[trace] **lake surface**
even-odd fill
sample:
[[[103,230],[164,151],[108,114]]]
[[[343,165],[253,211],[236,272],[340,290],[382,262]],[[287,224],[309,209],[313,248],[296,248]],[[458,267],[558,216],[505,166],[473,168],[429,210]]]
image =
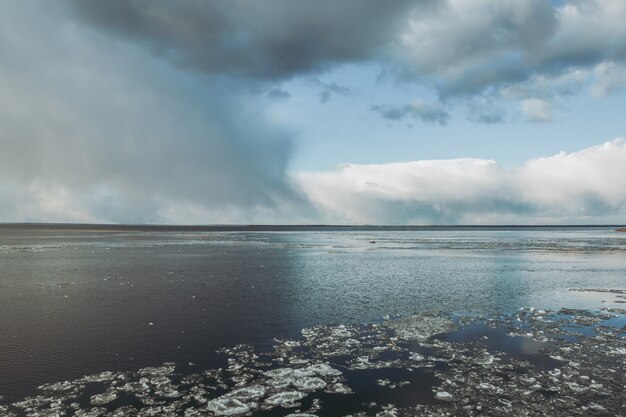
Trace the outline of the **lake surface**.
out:
[[[274,337],[294,337],[304,327],[328,323],[361,323],[379,320],[384,316],[433,311],[485,314],[510,312],[529,305],[550,310],[565,307],[596,309],[606,304],[603,295],[568,291],[572,288],[626,288],[626,234],[613,231],[616,227],[504,228],[380,228],[268,227],[246,228],[180,228],[0,225],[0,395],[10,399],[32,394],[38,385],[107,370],[130,370],[171,361],[188,366],[190,372],[218,365],[223,358],[214,354],[215,349],[245,343],[268,348]]]

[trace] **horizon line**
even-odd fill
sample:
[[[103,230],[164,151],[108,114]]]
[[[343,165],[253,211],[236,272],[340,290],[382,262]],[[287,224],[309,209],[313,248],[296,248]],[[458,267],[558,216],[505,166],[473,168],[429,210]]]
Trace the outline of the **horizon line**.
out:
[[[556,228],[579,227],[626,227],[626,224],[612,224],[608,223],[592,224],[418,224],[322,224],[306,224],[277,224],[229,223],[201,224],[169,224],[147,223],[104,223],[60,222],[0,222],[0,227],[12,226],[57,227],[100,227],[123,228],[123,227],[134,228],[144,227],[149,228],[252,228],[287,228],[291,227],[312,228],[388,228],[448,228],[463,227],[467,228],[496,227],[524,228],[533,227],[551,227]]]

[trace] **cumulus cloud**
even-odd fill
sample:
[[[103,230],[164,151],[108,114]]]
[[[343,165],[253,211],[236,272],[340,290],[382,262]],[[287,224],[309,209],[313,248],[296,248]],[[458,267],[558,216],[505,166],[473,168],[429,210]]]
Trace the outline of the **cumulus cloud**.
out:
[[[395,49],[397,61],[403,63],[395,69],[406,79],[432,83],[442,97],[447,99],[488,94],[499,100],[517,101],[530,121],[550,121],[554,118],[544,111],[550,104],[560,99],[586,90],[589,83],[593,83],[591,93],[599,96],[609,94],[625,86],[626,32],[623,22],[626,17],[626,3],[620,0],[566,1],[555,7],[549,0],[446,0],[439,3],[426,13],[415,13],[410,16],[408,28],[399,35],[400,43]],[[497,121],[498,117],[486,117],[489,122]],[[482,121],[483,117],[470,117],[471,120]]]
[[[420,101],[415,101],[414,103],[402,106],[384,105],[372,105],[371,110],[377,113],[382,117],[391,121],[396,121],[403,120],[409,117],[428,123],[433,123],[441,125],[446,125],[450,117],[449,113],[439,104],[433,104]]]
[[[626,15],[626,5],[620,0],[567,1],[556,7],[548,0],[512,0],[508,1],[488,0],[448,0],[439,3],[430,13],[415,13],[411,16],[408,29],[401,34],[402,48],[397,51],[401,60],[406,61],[408,73],[419,76],[429,75],[437,79],[444,94],[471,93],[495,86],[505,86],[526,81],[534,77],[556,78],[575,69],[591,69],[603,62],[623,62],[626,58],[626,31],[622,23]]]
[[[572,153],[563,152],[551,157],[532,159],[518,169],[503,169],[494,160],[466,159],[418,161],[413,162],[369,165],[346,164],[331,172],[299,174],[298,182],[326,221],[337,223],[410,224],[548,223],[596,223],[611,219],[622,223],[626,218],[626,140],[617,139],[597,146]]]

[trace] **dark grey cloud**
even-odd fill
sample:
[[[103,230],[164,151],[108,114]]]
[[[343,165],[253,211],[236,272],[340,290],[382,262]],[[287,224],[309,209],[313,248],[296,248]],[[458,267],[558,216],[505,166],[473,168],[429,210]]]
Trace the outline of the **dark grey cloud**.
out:
[[[402,65],[396,70],[406,79],[433,83],[442,98],[479,95],[487,93],[499,98],[503,89],[517,88],[519,99],[557,99],[583,90],[592,78],[589,72],[595,70],[597,66],[611,63],[619,67],[626,65],[626,31],[622,22],[626,15],[626,3],[620,0],[594,0],[561,2],[556,8],[549,0],[512,0],[508,1],[490,0],[482,1],[441,1],[428,13],[416,13],[411,16],[410,28],[403,33],[397,55]],[[581,71],[586,72],[587,78],[575,80]]]
[[[352,94],[352,90],[345,86],[338,84],[334,82],[327,83],[316,79],[316,83],[321,87],[319,95],[321,103],[326,103],[335,95],[347,96]]]
[[[400,106],[384,105],[373,105],[369,107],[373,111],[377,113],[384,118],[388,120],[395,121],[403,120],[411,113],[411,109],[409,105]]]
[[[289,91],[281,89],[282,88],[274,87],[276,88],[272,88],[267,94],[267,97],[271,99],[272,100],[280,101],[285,100],[287,100],[292,97],[291,93],[289,93]]]
[[[88,2],[77,0],[68,0],[80,17],[105,30],[150,46],[154,51],[184,66],[208,73],[270,80],[283,79],[307,73],[323,70],[340,63],[370,60],[395,39],[399,29],[405,24],[408,13],[416,5],[427,1],[401,0],[389,3],[375,0],[322,0],[314,1],[272,0],[253,2],[244,0],[212,1],[189,0],[172,2],[167,0],[147,1],[116,0]]]
[[[440,105],[421,102],[416,102],[411,104],[402,106],[386,105],[372,105],[370,109],[386,119],[392,121],[399,121],[404,120],[410,117],[426,123],[432,123],[442,125],[446,125],[450,118],[449,113]]]
[[[105,32],[150,48],[155,53],[183,67],[207,74],[261,81],[280,81],[332,69],[339,65],[371,61],[382,62],[386,73],[401,79],[433,86],[441,98],[449,102],[454,98],[486,94],[501,98],[503,89],[516,88],[519,96],[511,100],[537,99],[552,100],[585,89],[585,82],[562,84],[562,77],[578,70],[591,71],[598,65],[610,63],[621,69],[626,67],[626,33],[623,22],[626,17],[626,7],[622,0],[573,0],[557,3],[546,0],[441,0],[404,0],[389,2],[370,0],[270,0],[260,3],[243,0],[219,1],[116,0],[87,2],[78,0],[66,0],[80,20]],[[614,71],[610,74],[596,75],[598,86],[593,91],[602,93],[621,89],[626,81]],[[319,93],[323,103],[341,91],[326,87]],[[482,119],[494,122],[498,119],[490,116]]]

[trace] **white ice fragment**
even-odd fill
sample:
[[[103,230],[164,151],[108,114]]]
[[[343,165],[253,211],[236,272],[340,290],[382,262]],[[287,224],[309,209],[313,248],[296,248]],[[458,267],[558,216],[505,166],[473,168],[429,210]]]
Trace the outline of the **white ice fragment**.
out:
[[[139,375],[164,375],[173,373],[175,369],[175,364],[168,362],[159,367],[148,367],[140,369],[138,372]]]
[[[436,393],[435,398],[444,401],[452,401],[453,399],[453,398],[452,394],[451,394],[446,391],[440,391]]]
[[[376,414],[376,417],[397,417],[397,411],[394,409],[388,409],[390,410],[385,410],[380,412]]]
[[[298,401],[305,397],[308,394],[298,391],[287,391],[285,392],[278,393],[267,398],[265,401],[268,404],[276,406],[291,407]]]
[[[251,386],[240,388],[230,392],[223,397],[235,398],[244,401],[257,400],[265,395],[266,391],[265,387],[261,385],[251,385]]]
[[[319,376],[337,376],[342,375],[340,371],[332,367],[326,363],[318,363],[308,366],[306,369],[310,371]]]
[[[280,379],[293,376],[294,370],[295,369],[289,368],[278,368],[273,370],[265,371],[264,374],[268,377],[274,379]]]
[[[304,391],[313,391],[325,388],[327,384],[325,381],[318,377],[305,377],[303,378],[298,378],[293,381],[293,385],[297,388]]]
[[[345,325],[341,325],[331,330],[331,334],[336,337],[341,338],[348,338],[352,336],[352,333],[346,329]]]
[[[220,397],[211,401],[207,403],[206,408],[210,411],[217,416],[230,416],[246,414],[250,412],[251,410],[250,406],[244,403],[237,399],[231,398]],[[253,403],[255,406],[257,405]]]
[[[451,330],[454,326],[454,322],[448,318],[437,316],[425,316],[417,315],[397,320],[389,323],[389,327],[395,330],[398,337],[407,340],[423,341],[438,333],[442,333]]]
[[[71,390],[72,389],[76,387],[77,386],[73,383],[69,381],[61,381],[63,382],[58,382],[45,384],[38,387],[40,390],[47,391],[58,391],[58,392]]]
[[[103,405],[109,403],[113,401],[117,398],[117,394],[113,392],[106,392],[104,393],[95,395],[90,398],[90,403],[94,405]]]
[[[335,383],[335,384],[328,386],[326,390],[325,391],[329,393],[346,394],[352,394],[353,392],[351,388],[341,383]]]

